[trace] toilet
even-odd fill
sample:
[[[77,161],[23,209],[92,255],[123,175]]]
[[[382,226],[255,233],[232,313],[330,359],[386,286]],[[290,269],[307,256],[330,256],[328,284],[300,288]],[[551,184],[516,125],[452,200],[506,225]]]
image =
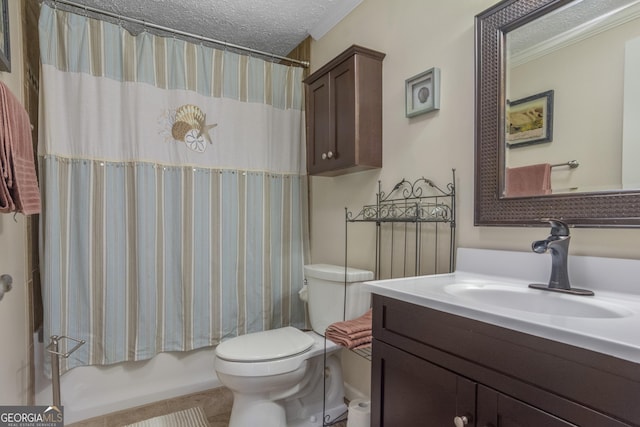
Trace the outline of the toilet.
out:
[[[323,333],[331,323],[355,318],[365,313],[370,307],[370,293],[364,290],[360,282],[373,279],[373,272],[325,264],[315,264],[304,266],[306,283],[300,293],[300,297],[307,302],[309,318],[313,330],[304,332],[291,326],[239,336],[222,342],[215,350],[214,367],[219,380],[232,391],[234,399],[229,427],[315,427],[323,425],[323,415],[327,421],[333,421],[348,410],[344,402],[344,391],[341,366],[338,351],[341,347],[324,338]]]

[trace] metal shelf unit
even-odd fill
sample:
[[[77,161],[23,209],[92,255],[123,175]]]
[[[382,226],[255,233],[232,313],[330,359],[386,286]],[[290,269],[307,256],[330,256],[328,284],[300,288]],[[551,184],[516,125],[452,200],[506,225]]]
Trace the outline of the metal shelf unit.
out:
[[[455,268],[455,236],[456,226],[455,169],[452,169],[452,181],[446,185],[446,190],[436,185],[432,180],[422,177],[412,182],[404,179],[397,183],[389,193],[383,192],[380,180],[375,204],[363,206],[359,211],[354,213],[345,208],[345,270],[348,265],[348,236],[349,224],[358,223],[375,223],[375,258],[374,279],[381,279],[453,272]],[[352,351],[371,361],[371,347]],[[346,269],[345,271],[345,305],[346,301]]]
[[[432,180],[422,177],[412,182],[403,179],[395,185],[389,193],[384,192],[379,181],[375,204],[363,206],[358,212],[354,213],[345,208],[345,266],[348,265],[348,224],[368,222],[375,224],[375,279],[414,276],[425,274],[434,274],[453,271],[455,266],[455,233],[456,225],[455,182],[455,169],[452,169],[452,182],[446,184],[446,191],[436,185]],[[442,256],[448,258],[443,261]]]

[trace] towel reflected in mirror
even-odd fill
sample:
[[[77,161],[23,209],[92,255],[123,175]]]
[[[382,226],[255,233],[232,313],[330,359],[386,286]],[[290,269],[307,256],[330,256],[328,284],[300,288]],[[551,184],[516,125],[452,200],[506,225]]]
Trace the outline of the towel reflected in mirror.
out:
[[[552,193],[551,186],[551,164],[547,163],[537,164],[511,168],[506,168],[504,197],[520,197],[546,195]]]

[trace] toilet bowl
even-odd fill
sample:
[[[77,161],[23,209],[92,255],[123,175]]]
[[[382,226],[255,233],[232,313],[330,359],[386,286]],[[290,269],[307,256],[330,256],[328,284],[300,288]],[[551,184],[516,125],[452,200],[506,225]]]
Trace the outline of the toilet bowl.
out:
[[[373,279],[373,272],[349,268],[345,274],[344,267],[321,264],[305,266],[305,275],[309,289],[308,304],[310,321],[314,330],[304,332],[291,326],[238,336],[218,344],[215,352],[214,367],[220,381],[232,391],[234,399],[229,427],[259,426],[264,427],[314,427],[323,425],[323,418],[328,421],[335,420],[348,410],[344,402],[344,388],[338,350],[342,348],[321,335],[330,323],[348,318],[354,318],[366,312],[370,305],[370,295],[360,289],[360,281]],[[344,290],[346,284],[348,292],[336,292],[336,288]]]
[[[240,336],[238,339],[247,338],[244,343],[253,340],[262,343],[269,342],[259,350],[265,357],[264,361],[255,361],[255,356],[241,350],[243,342],[237,343],[233,339],[222,343],[217,347],[214,366],[220,381],[232,391],[234,399],[229,427],[251,426],[286,427],[316,426],[321,425],[323,394],[325,398],[326,414],[334,419],[347,410],[343,400],[342,372],[336,352],[340,347],[326,339],[326,354],[324,337],[312,331],[304,332],[292,327],[287,327]],[[316,379],[322,378],[325,364],[328,372],[326,384]],[[239,344],[237,348],[231,349],[226,348],[226,343]],[[228,360],[229,354],[233,354],[234,360]],[[304,347],[301,351],[299,343],[303,343]]]

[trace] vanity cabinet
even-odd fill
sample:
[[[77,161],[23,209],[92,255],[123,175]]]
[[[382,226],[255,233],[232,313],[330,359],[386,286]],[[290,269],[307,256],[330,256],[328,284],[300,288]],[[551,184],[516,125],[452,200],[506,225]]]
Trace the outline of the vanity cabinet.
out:
[[[421,426],[524,427],[607,427],[640,426],[640,365],[617,358],[402,301],[373,294],[372,422],[372,427]]]
[[[382,61],[385,54],[354,45],[305,79],[306,101],[307,170],[310,175],[334,176],[382,166]]]
[[[374,354],[380,370],[377,374],[383,378],[384,395],[383,406],[378,408],[380,417],[371,425],[386,426],[404,426],[423,425],[442,426],[453,425],[455,414],[475,414],[475,402],[476,384],[461,376],[380,341],[376,341]]]
[[[501,427],[535,426],[554,427],[576,427],[576,424],[565,421],[547,412],[541,410],[482,385],[478,385],[477,392],[477,421],[471,425],[490,427],[490,426]]]

